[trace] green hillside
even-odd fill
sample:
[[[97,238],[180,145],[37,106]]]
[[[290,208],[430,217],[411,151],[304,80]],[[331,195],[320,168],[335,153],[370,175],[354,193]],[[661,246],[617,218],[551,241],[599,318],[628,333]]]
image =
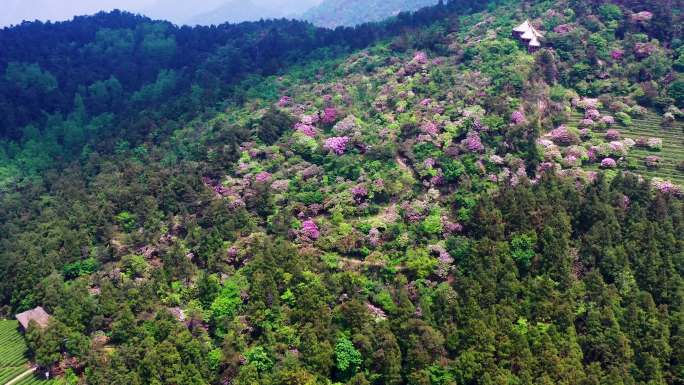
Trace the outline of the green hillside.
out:
[[[0,374],[9,379],[30,358],[39,373],[52,372],[58,384],[119,385],[479,385],[502,384],[614,385],[681,385],[684,374],[684,195],[681,170],[684,121],[684,15],[681,2],[453,0],[377,23],[331,30],[296,21],[276,20],[211,27],[179,27],[116,11],[54,24],[30,23],[0,31],[0,315],[6,317],[40,306],[51,315],[46,328],[29,328],[22,339],[12,322],[0,323]],[[39,382],[33,375],[20,383]]]

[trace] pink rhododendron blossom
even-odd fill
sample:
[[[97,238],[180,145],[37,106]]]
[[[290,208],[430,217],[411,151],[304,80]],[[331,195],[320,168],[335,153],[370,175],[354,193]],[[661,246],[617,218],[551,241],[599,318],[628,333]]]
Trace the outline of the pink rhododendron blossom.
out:
[[[269,173],[264,171],[259,173],[255,176],[255,180],[260,183],[263,183],[268,182],[272,179],[272,175]]]
[[[412,61],[417,64],[423,65],[428,63],[428,59],[427,54],[421,51],[420,51],[416,53],[413,58]]]
[[[360,184],[358,185],[353,187],[351,190],[352,195],[355,200],[360,201],[364,199],[368,196],[368,191],[367,189],[364,185]]]
[[[662,139],[658,138],[649,138],[647,142],[647,145],[650,149],[655,150],[661,150],[662,148]]]
[[[576,167],[580,165],[581,163],[580,159],[578,158],[574,155],[567,155],[563,160],[564,165],[567,167]]]
[[[287,106],[292,102],[292,98],[288,96],[282,96],[279,100],[277,105],[282,108]]]
[[[611,53],[611,55],[612,59],[616,60],[620,60],[622,59],[624,55],[624,51],[620,50],[613,50]]]
[[[302,123],[296,123],[295,126],[296,131],[302,133],[302,134],[312,138],[316,136],[317,135],[317,131],[315,127],[314,126]]]
[[[308,240],[317,240],[320,236],[320,232],[318,227],[314,221],[309,219],[302,223],[301,235]]]
[[[640,11],[642,12],[635,13],[631,15],[631,20],[634,22],[646,22],[650,21],[653,17],[653,13],[648,11]]]
[[[620,138],[620,132],[617,130],[613,129],[609,129],[606,133],[605,138],[608,140],[612,141],[619,140]]]
[[[349,137],[344,136],[342,137],[332,137],[325,140],[324,147],[329,150],[338,155],[342,155],[345,153],[346,147],[349,141]]]
[[[420,105],[425,107],[429,106],[432,101],[430,98],[425,98],[427,99],[423,99],[420,103]]]
[[[595,126],[595,122],[593,120],[589,119],[582,119],[579,123],[579,127],[586,128],[591,128]]]
[[[562,125],[555,129],[550,132],[551,139],[555,144],[562,145],[568,145],[573,144],[578,142],[577,138],[566,126]]]
[[[498,165],[502,165],[504,163],[504,159],[501,156],[497,155],[491,155],[489,159],[491,163]]]
[[[601,167],[611,169],[616,167],[617,165],[616,161],[614,159],[610,158],[606,158],[601,161]]]
[[[330,124],[334,123],[337,119],[338,114],[336,109],[332,107],[330,107],[324,109],[322,119],[321,118],[322,123],[326,124]]]
[[[423,165],[426,168],[432,168],[435,164],[435,160],[432,158],[428,158],[424,160]]]
[[[654,179],[652,183],[652,186],[659,191],[664,194],[677,195],[682,195],[682,188],[674,184],[670,181],[665,181]]]
[[[521,124],[525,122],[526,119],[524,114],[520,111],[514,111],[511,115],[511,123],[515,125]]]
[[[595,109],[591,108],[593,109],[588,109],[585,113],[585,119],[590,119],[594,121],[598,120],[600,117],[601,116],[599,111],[596,109]]]
[[[239,250],[235,247],[233,246],[228,249],[227,252],[228,257],[232,259],[238,256]]]
[[[421,125],[421,131],[425,134],[432,136],[436,136],[439,132],[438,126],[433,122],[427,122]]]
[[[373,228],[369,231],[368,238],[369,243],[372,247],[376,247],[379,245],[381,236],[380,232],[377,228]]]
[[[301,122],[302,123],[308,125],[312,125],[316,124],[319,120],[319,118],[317,114],[312,114],[314,115],[303,115],[300,120]]]
[[[606,115],[606,116],[601,117],[600,122],[606,125],[610,126],[615,124],[615,120],[613,116]]]
[[[652,168],[657,168],[659,165],[661,161],[661,157],[660,159],[659,157],[652,155],[645,157],[645,163],[647,167]]]
[[[481,141],[480,135],[476,132],[472,131],[467,134],[466,140],[465,138],[461,143],[465,146],[468,151],[473,152],[480,152],[484,150],[484,147]]]
[[[349,115],[342,120],[336,123],[332,130],[339,135],[346,135],[352,133],[356,128],[356,117],[352,115]]]
[[[274,181],[271,185],[271,188],[276,191],[281,192],[287,191],[289,188],[290,181],[286,179],[282,179],[284,180],[278,180]]]

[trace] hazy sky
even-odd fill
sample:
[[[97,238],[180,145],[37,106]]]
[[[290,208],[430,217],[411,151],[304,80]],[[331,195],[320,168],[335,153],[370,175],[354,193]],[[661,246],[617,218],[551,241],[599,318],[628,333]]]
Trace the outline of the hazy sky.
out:
[[[164,18],[180,24],[194,15],[209,12],[231,0],[0,0],[0,26],[6,26],[20,23],[24,20],[49,20],[56,21],[69,19],[76,15],[92,14],[102,10],[120,9],[143,13],[154,18]],[[313,4],[319,3],[321,0],[252,0],[253,3],[265,8],[285,6],[292,9],[292,13],[301,12]]]

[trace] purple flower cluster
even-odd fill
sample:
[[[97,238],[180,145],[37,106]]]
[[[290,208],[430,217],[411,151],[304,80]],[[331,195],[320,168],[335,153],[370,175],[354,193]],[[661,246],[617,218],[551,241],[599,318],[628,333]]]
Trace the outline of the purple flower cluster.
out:
[[[585,119],[590,119],[594,121],[598,120],[600,117],[601,116],[599,111],[597,109],[591,108],[592,109],[588,109],[585,113]]]
[[[266,183],[272,180],[272,175],[269,173],[264,171],[259,173],[255,176],[255,181],[261,183]]]
[[[612,141],[621,139],[620,138],[620,132],[617,130],[613,129],[609,129],[606,133],[605,137],[606,139]]]
[[[613,60],[620,60],[622,59],[624,55],[624,51],[615,49],[611,52],[611,56]]]
[[[655,150],[661,150],[662,148],[662,139],[658,138],[649,138],[647,142],[647,145],[650,149]]]
[[[515,125],[521,124],[525,122],[526,119],[524,114],[520,111],[514,111],[511,115],[511,123]]]
[[[302,123],[296,123],[295,126],[296,131],[301,133],[309,137],[314,137],[317,135],[317,131],[315,127],[311,125]]]
[[[611,169],[616,167],[617,165],[616,161],[614,159],[610,158],[606,158],[601,161],[601,166],[602,168]]]
[[[425,107],[429,106],[432,101],[430,98],[425,98],[427,99],[423,99],[420,103],[421,106]]]
[[[421,125],[421,131],[425,134],[432,136],[436,136],[439,132],[438,126],[433,122],[430,121],[425,123]]]
[[[282,108],[287,106],[292,102],[292,98],[288,96],[282,96],[279,100],[277,104],[278,106]]]
[[[349,137],[344,136],[342,137],[332,137],[325,140],[324,147],[329,150],[338,155],[342,155],[345,153],[346,147],[349,141]]]
[[[661,157],[660,159],[659,157],[652,155],[645,157],[645,165],[650,168],[657,168],[659,165],[661,161]]]
[[[681,187],[677,186],[670,181],[666,181],[654,180],[652,183],[653,187],[660,191],[661,193],[675,195],[681,195],[682,191]]]
[[[323,112],[321,122],[327,125],[335,123],[337,119],[338,114],[337,109],[333,107],[328,107],[330,108],[325,108]]]
[[[473,152],[481,152],[485,149],[477,132],[472,131],[467,134],[466,140],[465,138],[461,143],[465,146],[468,151]]]
[[[380,241],[380,233],[378,229],[374,228],[373,228],[369,231],[368,238],[369,243],[372,247],[376,247],[379,245]]]
[[[314,221],[309,219],[302,223],[301,235],[305,240],[309,240],[313,241],[317,240],[320,236],[320,232],[318,227]]]
[[[363,200],[368,196],[368,191],[367,189],[364,185],[360,184],[358,185],[353,187],[351,190],[352,195],[354,199],[358,202],[362,201]]]
[[[606,125],[610,126],[615,124],[615,120],[613,116],[606,115],[606,116],[601,117],[601,118],[600,122]]]
[[[417,64],[424,65],[428,63],[428,56],[424,52],[420,51],[416,53],[413,58],[412,61]]]
[[[568,145],[577,143],[578,141],[577,137],[571,132],[569,130],[566,126],[562,125],[555,129],[550,132],[551,140],[555,143],[559,145]]]

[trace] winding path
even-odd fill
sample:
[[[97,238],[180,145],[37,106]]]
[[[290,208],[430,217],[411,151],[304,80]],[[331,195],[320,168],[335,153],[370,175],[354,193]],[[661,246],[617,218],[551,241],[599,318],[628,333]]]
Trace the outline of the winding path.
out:
[[[8,382],[3,385],[12,385],[18,382],[22,379],[35,372],[37,369],[36,367],[32,367],[32,368],[20,374]]]

